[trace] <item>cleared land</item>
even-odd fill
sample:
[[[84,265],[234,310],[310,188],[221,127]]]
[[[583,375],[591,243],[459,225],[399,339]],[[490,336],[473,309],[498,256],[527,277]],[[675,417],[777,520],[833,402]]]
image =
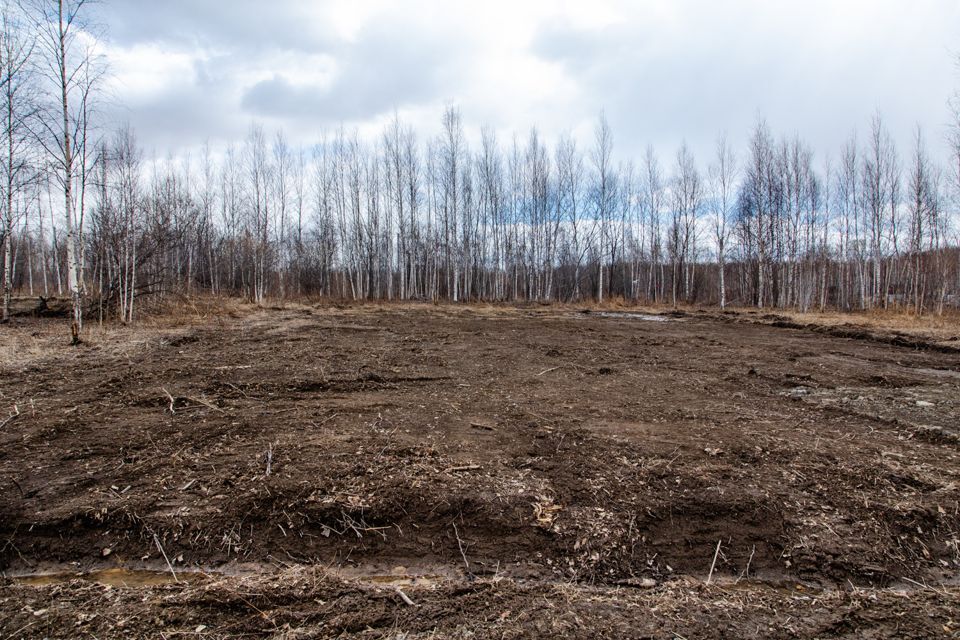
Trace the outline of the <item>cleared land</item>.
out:
[[[960,341],[948,325],[932,336],[759,314],[583,312],[571,310],[421,306],[318,307],[239,312],[182,326],[114,331],[76,349],[63,346],[62,323],[25,321],[2,334],[0,373],[0,636],[122,636],[423,637],[957,637],[960,629]]]

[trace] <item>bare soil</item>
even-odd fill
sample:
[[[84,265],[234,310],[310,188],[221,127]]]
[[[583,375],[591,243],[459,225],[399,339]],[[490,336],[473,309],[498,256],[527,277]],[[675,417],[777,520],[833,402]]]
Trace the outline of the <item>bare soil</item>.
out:
[[[78,348],[64,347],[60,322],[24,319],[0,335],[0,637],[170,637],[176,633],[215,637],[744,637],[959,637],[960,618],[960,332],[940,327],[935,338],[893,329],[825,323],[767,314],[684,312],[661,315],[535,307],[531,308],[384,306],[304,306],[235,312],[178,325],[106,332]]]

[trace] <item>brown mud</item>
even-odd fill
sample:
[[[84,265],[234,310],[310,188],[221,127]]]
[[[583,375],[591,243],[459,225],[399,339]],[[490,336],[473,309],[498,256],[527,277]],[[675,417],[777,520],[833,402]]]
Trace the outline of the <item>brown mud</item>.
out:
[[[661,315],[476,307],[372,306],[351,308],[299,307],[239,313],[176,330],[148,332],[122,349],[90,344],[71,350],[50,340],[49,349],[0,366],[0,637],[135,636],[420,637],[952,637],[960,631],[960,358],[949,345],[905,334],[801,324],[778,317],[692,313]]]

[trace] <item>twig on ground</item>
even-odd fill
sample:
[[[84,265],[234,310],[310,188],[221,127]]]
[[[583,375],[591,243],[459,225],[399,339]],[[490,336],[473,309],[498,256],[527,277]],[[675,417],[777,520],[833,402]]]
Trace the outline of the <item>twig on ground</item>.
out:
[[[902,579],[926,590],[929,590],[942,595],[950,595],[945,589],[942,591],[938,590],[937,588],[914,580],[906,576],[902,576]]]
[[[471,465],[458,466],[447,469],[448,472],[458,472],[478,470],[482,468],[481,465],[475,464],[469,464]]]
[[[180,581],[176,574],[174,569],[168,557],[163,548],[157,535],[154,532],[153,537],[156,545],[158,549],[161,553],[173,577],[175,582],[179,583]]]
[[[582,365],[578,365],[574,363],[565,363],[546,369],[536,374],[536,377],[542,376],[548,373],[562,368],[567,367],[586,369],[588,367],[583,367]]]
[[[165,387],[161,387],[162,390],[166,395],[169,400],[169,410],[171,414],[175,414],[175,399]]]
[[[340,414],[335,412],[324,419],[318,423],[309,423],[316,427],[322,426],[338,416]]]
[[[679,453],[679,447],[677,447],[674,451],[676,454],[667,464],[665,468],[670,470],[671,465],[680,457],[681,453]]]
[[[20,412],[17,405],[14,405],[13,410],[9,417],[0,423],[0,428],[2,428],[19,416]]]
[[[749,578],[749,571],[755,552],[755,545],[753,545],[751,551],[745,570],[737,580],[737,582],[744,578]]]
[[[225,382],[226,385],[232,388],[238,392],[244,397],[248,399],[249,399],[249,397],[241,388],[234,384],[229,382]]]
[[[417,606],[398,586],[395,586],[394,589],[404,603],[409,606]]]
[[[17,636],[27,629],[36,624],[36,621],[32,621],[16,630],[5,638],[13,638]]]
[[[222,413],[226,413],[223,409],[205,400],[198,398],[187,396],[187,399],[194,402],[205,406],[209,408]]]
[[[722,541],[722,539],[717,541],[718,542],[710,569],[706,584],[710,584],[712,580],[712,575],[713,575],[716,563],[719,553]]]
[[[469,575],[472,575],[467,557],[463,546],[462,539],[460,538],[456,524],[452,523],[459,549],[467,571]]]

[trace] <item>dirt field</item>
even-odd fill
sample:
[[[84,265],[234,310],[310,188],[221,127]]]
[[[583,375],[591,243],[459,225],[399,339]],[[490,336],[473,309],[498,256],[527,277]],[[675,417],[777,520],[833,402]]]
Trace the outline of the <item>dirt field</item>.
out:
[[[341,308],[297,306],[103,333],[77,349],[64,346],[62,322],[31,320],[0,330],[0,637],[356,637],[905,638],[960,637],[960,331],[941,327],[935,337],[761,314],[582,312],[574,309],[399,306]]]

